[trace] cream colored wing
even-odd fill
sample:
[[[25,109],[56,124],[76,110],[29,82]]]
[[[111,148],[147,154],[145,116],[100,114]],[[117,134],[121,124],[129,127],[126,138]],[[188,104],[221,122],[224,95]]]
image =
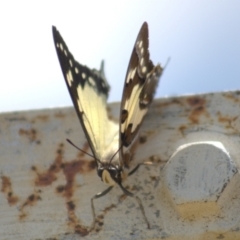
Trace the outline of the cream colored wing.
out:
[[[110,88],[105,78],[103,70],[103,62],[100,71],[92,70],[87,67],[80,64],[75,60],[57,29],[53,26],[52,30],[56,50],[63,74],[70,94],[83,129],[93,154],[97,162],[104,161],[105,156],[113,154],[105,151],[113,151],[110,146],[118,133],[118,125],[115,123],[109,120],[106,105],[108,94]],[[118,149],[118,142],[115,148]]]

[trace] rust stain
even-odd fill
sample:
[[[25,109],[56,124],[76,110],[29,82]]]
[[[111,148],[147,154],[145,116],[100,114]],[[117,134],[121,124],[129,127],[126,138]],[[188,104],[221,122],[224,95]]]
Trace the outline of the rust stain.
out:
[[[49,119],[49,115],[38,115],[38,117],[37,115],[35,119],[40,120],[44,122],[48,121]]]
[[[61,194],[65,198],[66,202],[65,202],[68,214],[67,212],[69,222],[68,223],[71,228],[78,234],[82,236],[89,234],[89,227],[83,226],[78,218],[75,213],[76,207],[74,202],[72,198],[74,194],[75,178],[78,173],[85,174],[91,171],[93,171],[96,167],[95,159],[89,160],[82,159],[82,154],[78,154],[74,160],[68,162],[64,161],[64,143],[59,144],[57,149],[55,158],[52,164],[44,171],[40,171],[38,166],[32,166],[31,169],[32,171],[36,172],[36,177],[34,182],[36,187],[45,187],[50,185],[58,178],[58,173],[62,172],[65,178],[66,182],[65,184],[57,186],[55,190],[57,194]],[[20,208],[19,220],[22,220],[26,218],[28,214],[25,210],[26,207],[31,206],[31,207],[36,205],[37,201],[41,200],[40,194],[41,190],[34,193],[27,197],[27,198],[23,203]],[[10,182],[7,178],[2,178],[4,183],[2,189],[5,191]],[[23,135],[27,135],[33,133],[28,130],[21,129],[20,134]],[[87,143],[84,148],[89,149]],[[8,195],[11,196],[11,194]]]
[[[80,221],[77,217],[74,211],[75,209],[75,205],[73,201],[69,201],[65,203],[68,210],[68,218],[69,220],[68,225],[74,229],[75,233],[81,235],[81,236],[85,236],[89,234],[89,228],[85,226],[82,225]]]
[[[75,209],[75,205],[73,201],[69,201],[68,203],[67,201],[67,209],[70,211],[74,211]]]
[[[19,198],[15,195],[14,194],[12,188],[12,186],[10,178],[6,176],[3,176],[1,177],[2,183],[1,191],[4,193],[9,205],[12,206],[16,204],[18,202]]]
[[[85,236],[89,234],[89,230],[84,226],[78,224],[78,225],[75,226],[75,233],[81,235],[81,236]]]
[[[58,187],[57,185],[56,191],[57,193],[61,193],[65,191],[65,186],[61,185],[59,185]]]
[[[21,212],[19,216],[19,219],[22,220],[27,217],[27,215],[25,211],[24,210],[26,207],[31,206],[31,207],[35,205],[36,205],[37,201],[41,200],[41,198],[39,194],[38,193],[34,193],[34,194],[29,195],[25,201],[20,208],[20,212]]]
[[[73,161],[66,163],[63,164],[63,172],[65,176],[66,180],[65,191],[65,195],[67,198],[71,198],[73,194],[73,189],[74,181],[76,174],[80,173],[84,174],[90,171],[92,171],[95,167],[95,162],[94,160],[90,161],[78,160],[73,160]],[[94,165],[94,168],[93,167]]]
[[[18,133],[19,133],[20,136],[26,136],[29,140],[31,142],[37,142],[35,143],[39,144],[41,143],[40,140],[37,140],[37,132],[36,130],[32,128],[33,129],[24,129],[20,128]]]
[[[157,105],[161,108],[167,107],[173,105],[183,105],[181,101],[181,100],[174,98],[173,97],[170,101],[162,102]]]
[[[180,125],[178,129],[182,135],[183,137],[184,135],[184,131],[188,128],[184,125],[181,125],[181,127]]]
[[[226,93],[223,93],[223,96],[228,99],[236,103],[238,103],[240,100],[238,94],[239,96],[239,91],[235,92],[232,93],[230,92]]]
[[[191,109],[191,112],[189,116],[189,120],[194,124],[199,124],[199,120],[201,115],[203,115],[207,117],[209,117],[209,115],[205,107],[206,103],[206,100],[204,98],[196,97],[190,97],[186,99],[187,104],[190,105]]]
[[[95,231],[98,232],[102,229],[102,227],[104,224],[104,219],[106,214],[114,208],[116,208],[116,205],[115,204],[111,204],[108,208],[107,206],[103,211],[103,214],[98,215],[96,218],[96,225],[98,225],[94,228],[96,228]],[[124,193],[123,195],[125,195]]]
[[[206,102],[207,101],[203,98],[197,97],[188,97],[186,100],[189,105],[193,107],[195,107],[204,106]]]
[[[154,182],[158,180],[158,177],[156,176],[150,176],[151,181],[155,181]]]
[[[43,187],[44,186],[48,186],[52,184],[57,178],[56,174],[62,170],[63,159],[63,155],[64,151],[63,150],[64,144],[60,143],[58,148],[56,152],[56,156],[54,161],[55,162],[51,164],[47,171],[40,173],[38,171],[36,167],[37,166],[32,166],[32,168],[31,169],[37,173],[37,177],[35,180],[35,185]]]
[[[127,197],[127,195],[126,194],[122,194],[119,198],[120,203],[121,202],[124,201]]]
[[[220,113],[222,112],[217,112],[218,117],[218,121],[221,123],[225,124],[225,128],[227,129],[232,128],[230,129],[234,129],[232,125],[232,122],[236,121],[238,118],[238,116],[228,117],[230,116],[224,116]]]
[[[139,138],[139,143],[142,144],[146,143],[147,141],[147,136],[145,135],[140,135]]]
[[[43,172],[39,172],[36,166],[32,166],[32,170],[37,173],[37,177],[35,181],[35,186],[43,187],[51,185],[57,178],[57,174],[61,171],[64,175],[66,180],[65,184],[57,186],[55,190],[57,193],[62,195],[66,200],[66,206],[68,214],[69,224],[75,231],[78,235],[84,236],[88,234],[89,232],[87,227],[83,226],[78,218],[75,213],[75,204],[72,198],[74,194],[75,178],[78,173],[84,174],[95,169],[95,164],[96,166],[95,160],[81,160],[78,153],[77,159],[67,162],[63,161],[64,149],[64,144],[59,144],[54,161],[47,170]],[[85,147],[88,148],[87,144]]]
[[[59,112],[53,115],[57,118],[64,118],[65,116],[66,115],[61,112]]]

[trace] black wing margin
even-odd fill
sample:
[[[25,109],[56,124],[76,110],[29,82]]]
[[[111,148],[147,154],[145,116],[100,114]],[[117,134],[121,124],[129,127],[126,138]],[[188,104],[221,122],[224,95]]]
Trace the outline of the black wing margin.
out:
[[[100,71],[93,69],[92,70],[87,67],[80,64],[75,60],[64,41],[58,30],[53,26],[52,28],[54,43],[60,64],[64,78],[74,105],[76,111],[82,126],[91,149],[96,159],[100,159],[103,154],[103,147],[107,144],[104,134],[106,130],[108,118],[106,108],[106,103],[110,87],[109,86],[106,80],[103,69],[103,62],[102,62]]]
[[[123,148],[122,147],[121,155],[123,156],[124,147],[127,148],[133,143],[139,131],[141,125],[148,110],[148,108],[153,99],[155,92],[157,86],[161,75],[163,71],[163,69],[158,63],[155,67],[150,59],[149,55],[148,44],[149,46],[148,37],[148,26],[146,22],[144,22],[140,30],[135,43],[134,46],[126,75],[123,91],[120,114],[120,144]]]

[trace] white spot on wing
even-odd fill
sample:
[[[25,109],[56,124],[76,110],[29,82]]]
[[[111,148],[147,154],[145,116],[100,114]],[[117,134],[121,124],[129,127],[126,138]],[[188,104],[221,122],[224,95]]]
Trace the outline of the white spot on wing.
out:
[[[86,79],[86,75],[87,74],[83,73],[81,74],[83,79]]]
[[[143,41],[141,39],[140,43],[138,40],[137,44],[139,48],[142,48]]]
[[[134,69],[130,69],[130,70],[127,77],[126,82],[127,83],[129,83],[130,79],[134,79],[133,78],[136,72],[136,68]]]
[[[89,81],[91,85],[95,86],[96,84],[93,78],[91,77],[89,77],[88,80]]]
[[[142,66],[142,73],[146,73],[147,69],[145,65],[143,68]]]
[[[76,66],[75,68],[75,73],[78,74],[79,72],[78,68]]]
[[[69,62],[71,67],[73,66],[72,60],[70,58]]]
[[[71,70],[69,70],[66,74],[66,78],[68,82],[69,86],[71,86],[73,81],[73,78]]]
[[[62,43],[60,43],[60,47],[61,51],[63,51],[63,47]]]

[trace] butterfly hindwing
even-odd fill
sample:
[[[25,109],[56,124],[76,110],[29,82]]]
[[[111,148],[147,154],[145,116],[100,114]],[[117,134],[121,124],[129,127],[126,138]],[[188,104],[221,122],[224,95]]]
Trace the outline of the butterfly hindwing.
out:
[[[107,148],[108,148],[117,133],[118,129],[117,125],[108,119],[106,104],[110,87],[109,86],[105,78],[103,70],[103,62],[100,71],[94,70],[80,64],[75,60],[57,29],[52,27],[55,46],[61,67],[66,83],[80,121],[93,154],[94,154],[95,159],[102,160]]]
[[[148,26],[146,21],[142,26],[137,37],[132,53],[126,75],[121,105],[120,121],[121,119],[120,128],[120,146],[123,146],[121,155],[123,156],[124,147],[127,148],[131,145],[136,138],[139,131],[139,129],[148,110],[149,105],[153,98],[158,82],[163,70],[159,64],[155,66],[153,64],[149,57],[148,42]]]

